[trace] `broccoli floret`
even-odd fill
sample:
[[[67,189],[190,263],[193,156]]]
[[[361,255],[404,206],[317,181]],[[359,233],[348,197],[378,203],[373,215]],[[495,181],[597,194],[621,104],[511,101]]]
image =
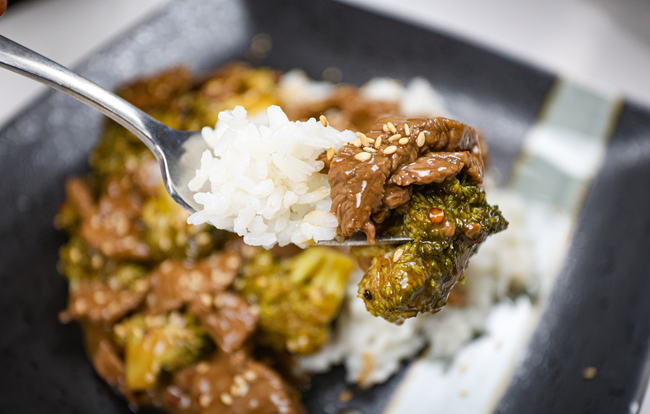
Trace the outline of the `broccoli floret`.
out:
[[[156,259],[163,260],[171,257],[176,258],[197,258],[205,256],[221,245],[227,237],[227,233],[207,224],[197,226],[188,224],[187,219],[190,215],[170,197],[165,188],[161,186],[157,196],[149,198],[145,203],[142,210],[142,219],[144,226],[143,235],[146,243],[150,246],[152,253]]]
[[[236,284],[241,288],[241,293],[252,303],[260,307],[260,339],[262,343],[278,350],[287,350],[293,353],[307,354],[315,351],[326,341],[328,334],[328,326],[336,315],[345,293],[346,282],[354,266],[354,262],[350,256],[325,247],[311,247],[292,258],[281,261],[267,251],[260,251],[244,269],[241,283]]]
[[[475,253],[479,245],[490,235],[506,229],[508,224],[497,207],[488,205],[482,188],[462,177],[449,179],[442,183],[423,186],[416,189],[409,203],[396,209],[403,223],[390,231],[410,237],[414,240],[374,258],[371,265],[359,285],[358,296],[364,299],[368,311],[375,316],[380,316],[391,322],[399,322],[423,312],[438,312],[445,304],[450,291],[457,282],[464,280],[464,270],[471,255]]]
[[[183,314],[176,312],[172,312],[166,315],[148,316],[137,314],[115,325],[113,330],[117,344],[124,348],[125,360],[126,381],[128,388],[134,391],[139,391],[152,388],[159,384],[161,373],[172,373],[195,362],[202,357],[213,351],[215,346],[212,340],[197,318],[189,314]]]

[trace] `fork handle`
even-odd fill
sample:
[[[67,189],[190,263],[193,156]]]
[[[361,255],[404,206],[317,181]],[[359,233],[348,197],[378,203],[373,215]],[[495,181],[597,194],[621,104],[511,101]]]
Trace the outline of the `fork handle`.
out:
[[[14,72],[37,81],[57,90],[65,93],[98,110],[123,126],[140,138],[159,159],[159,149],[154,140],[156,130],[168,128],[161,123],[123,99],[57,63],[5,37],[0,35],[0,66]]]

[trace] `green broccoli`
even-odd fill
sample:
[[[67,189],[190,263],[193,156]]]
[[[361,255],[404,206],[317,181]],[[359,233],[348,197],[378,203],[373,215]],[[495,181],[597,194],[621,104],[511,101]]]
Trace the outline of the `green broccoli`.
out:
[[[91,247],[79,236],[73,236],[65,245],[60,248],[59,255],[60,259],[58,265],[59,271],[69,280],[71,289],[73,289],[76,283],[80,280],[84,279],[88,280],[92,279],[101,281],[108,284],[112,288],[116,290],[126,288],[131,289],[135,289],[135,283],[143,278],[148,274],[149,270],[146,266],[139,264],[128,262],[122,262],[107,258],[99,252]]]
[[[506,229],[508,224],[497,207],[488,205],[483,191],[475,184],[462,177],[449,179],[442,183],[423,186],[416,189],[410,202],[398,208],[396,212],[401,218],[402,223],[389,231],[410,237],[414,240],[374,258],[371,265],[359,285],[358,296],[364,299],[368,311],[375,316],[380,316],[391,322],[399,322],[423,312],[438,312],[445,304],[450,291],[457,282],[464,280],[464,270],[471,255],[475,253],[479,245],[490,235]]]
[[[155,259],[162,260],[172,257],[181,258],[196,258],[203,257],[222,245],[227,236],[226,232],[208,224],[196,226],[187,223],[188,213],[173,200],[161,184],[157,196],[149,198],[145,203],[142,210],[142,221],[144,225],[143,235],[146,242],[150,247]]]
[[[103,135],[99,143],[90,155],[89,162],[95,174],[102,179],[112,175],[135,171],[145,158],[154,157],[143,143],[131,133],[118,124],[112,121],[108,121]]]
[[[261,251],[245,266],[242,277],[237,285],[243,294],[250,302],[259,306],[260,312],[260,342],[275,349],[304,354],[315,352],[327,339],[329,325],[336,315],[345,294],[346,281],[354,267],[353,259],[348,255],[326,247],[311,247],[292,258],[280,261],[271,252]]]
[[[125,358],[126,381],[128,388],[134,391],[139,391],[155,387],[159,383],[161,372],[172,373],[195,362],[215,349],[214,343],[205,329],[200,323],[197,318],[189,314],[172,312],[166,315],[148,316],[136,314],[115,325],[113,330],[117,344],[124,348]]]

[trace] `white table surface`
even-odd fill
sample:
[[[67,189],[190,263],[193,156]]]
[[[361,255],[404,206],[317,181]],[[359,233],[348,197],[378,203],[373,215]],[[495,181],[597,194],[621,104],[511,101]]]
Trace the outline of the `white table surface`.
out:
[[[641,0],[469,0],[343,0],[348,3],[376,10],[423,26],[445,31],[556,73],[617,90],[631,99],[650,108],[650,2]],[[67,66],[72,66],[146,15],[171,0],[34,0],[13,6],[0,19],[0,33],[41,53]],[[0,71],[0,126],[46,88],[7,71]],[[641,414],[650,414],[650,405],[647,397]]]

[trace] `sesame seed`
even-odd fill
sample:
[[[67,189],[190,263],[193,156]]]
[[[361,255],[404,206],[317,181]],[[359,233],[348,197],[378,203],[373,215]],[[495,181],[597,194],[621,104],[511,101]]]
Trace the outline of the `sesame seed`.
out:
[[[587,380],[590,380],[594,378],[597,374],[597,368],[593,367],[586,367],[583,371],[583,378]]]
[[[324,115],[320,115],[320,118],[319,116],[320,121],[324,127],[326,127],[328,126],[328,122],[326,117]]]
[[[95,291],[93,294],[93,298],[96,303],[100,305],[102,305],[106,303],[107,301],[106,295],[104,292],[100,291]]]
[[[206,394],[202,394],[199,399],[199,403],[203,408],[207,408],[211,403],[212,402],[212,398],[210,395]]]
[[[408,143],[409,141],[409,139],[405,137],[406,138],[402,138],[397,142],[401,145],[404,145]]]
[[[389,122],[386,124],[390,131],[395,134],[396,132],[397,134],[397,130],[395,126],[392,122]]]
[[[138,292],[144,292],[149,286],[149,285],[146,279],[140,279],[142,280],[138,280],[135,284],[135,290]]]
[[[108,280],[108,285],[111,290],[116,291],[122,289],[122,285],[119,279],[115,276],[111,276]]]
[[[417,138],[416,142],[418,147],[422,147],[424,145],[425,141],[425,136],[424,132],[420,132]]]
[[[255,317],[260,315],[261,311],[259,306],[257,305],[251,305],[249,308],[249,313],[253,316]]]
[[[243,377],[248,381],[254,381],[256,378],[257,380],[257,374],[254,370],[250,369],[243,373]]]
[[[368,138],[364,135],[362,134],[359,138],[363,146],[366,147],[370,146],[370,142]]]
[[[164,273],[169,273],[173,269],[173,265],[170,260],[163,262],[160,267],[161,271]]]
[[[210,367],[208,363],[206,362],[199,362],[196,367],[196,371],[200,374],[204,374],[208,372]]]
[[[141,328],[136,326],[132,329],[132,333],[133,337],[137,339],[141,339],[144,335],[144,330]]]
[[[370,147],[364,147],[363,150],[370,153],[376,153],[376,150]]]
[[[211,239],[210,235],[207,233],[199,233],[196,237],[197,242],[202,246],[207,245],[209,242],[210,244]]]
[[[83,314],[87,311],[88,307],[88,305],[84,299],[80,298],[74,302],[74,309],[77,314]]]
[[[370,153],[366,152],[362,152],[355,155],[354,158],[359,161],[369,161],[372,156]]]
[[[115,325],[113,329],[114,333],[119,337],[125,337],[127,333],[126,328],[122,325]]]
[[[395,134],[388,138],[389,143],[390,142],[394,142],[398,140],[402,137],[401,134]]]
[[[241,264],[241,260],[239,256],[235,255],[230,255],[226,260],[225,264],[227,268],[233,270],[238,269]]]
[[[293,340],[288,340],[285,345],[288,351],[292,352],[296,352],[298,348],[298,346],[297,341]]]
[[[381,136],[379,137],[377,137],[375,141],[375,148],[379,148],[382,142],[382,140]]]
[[[103,258],[98,254],[96,254],[92,256],[91,260],[91,264],[93,268],[98,269],[102,266],[104,262]]]
[[[233,382],[239,385],[242,384],[246,383],[246,381],[243,376],[239,375],[235,375],[233,378]]]
[[[353,397],[353,393],[349,390],[344,390],[339,394],[338,399],[340,402],[345,403],[349,402]]]
[[[395,252],[393,256],[393,261],[398,261],[401,256],[402,256],[404,252],[403,249],[399,248],[398,248]]]
[[[227,406],[228,406],[232,405],[233,401],[233,398],[227,393],[223,393],[220,395],[220,399],[223,404]]]
[[[382,128],[384,132],[389,133],[390,131],[389,127],[385,124],[384,124]]]
[[[327,158],[328,160],[332,160],[334,156],[336,151],[335,150],[333,147],[330,147],[327,151]]]
[[[246,382],[239,384],[232,384],[230,390],[230,392],[233,396],[238,397],[242,397],[248,394],[250,388]]]
[[[405,122],[404,127],[405,135],[408,136],[410,136],[410,128],[408,124],[406,123]]]
[[[200,301],[206,306],[209,307],[211,307],[213,301],[211,295],[207,293],[201,293],[199,296]]]
[[[393,145],[394,146],[390,146],[384,149],[383,152],[385,155],[389,155],[395,153],[397,149],[397,147]]]
[[[352,144],[357,147],[361,147],[361,143],[360,139],[357,139],[353,141]]]
[[[78,263],[81,259],[81,254],[77,248],[73,247],[69,249],[69,256],[70,260],[74,263]]]

